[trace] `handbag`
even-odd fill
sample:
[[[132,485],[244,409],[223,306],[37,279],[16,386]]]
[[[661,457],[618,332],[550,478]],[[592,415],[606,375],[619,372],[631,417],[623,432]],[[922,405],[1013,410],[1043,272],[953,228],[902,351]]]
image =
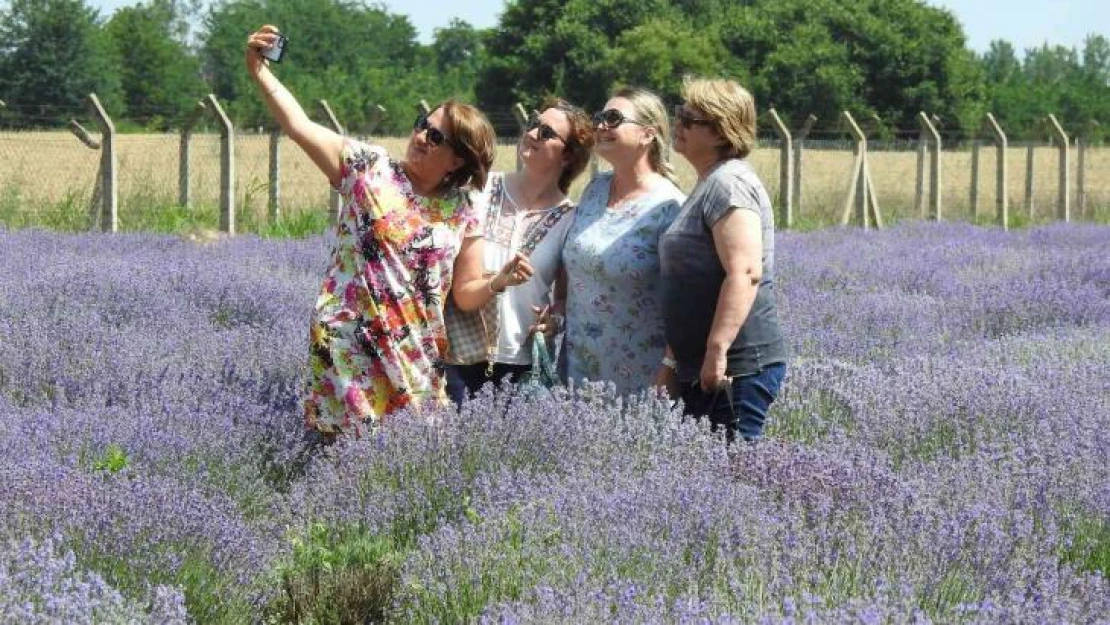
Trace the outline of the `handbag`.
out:
[[[531,336],[532,346],[532,362],[530,370],[521,375],[518,384],[520,388],[520,394],[530,397],[534,397],[545,394],[553,387],[557,385],[559,381],[549,349],[547,348],[545,336],[541,332],[536,332]]]

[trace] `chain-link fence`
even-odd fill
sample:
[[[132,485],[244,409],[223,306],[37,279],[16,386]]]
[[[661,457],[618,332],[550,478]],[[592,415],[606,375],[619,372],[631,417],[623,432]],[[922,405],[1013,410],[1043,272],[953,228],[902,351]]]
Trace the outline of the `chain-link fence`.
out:
[[[88,226],[97,197],[101,150],[92,149],[67,130],[24,130],[36,125],[36,120],[16,119],[10,111],[0,117],[0,223],[11,225],[52,225],[78,229]],[[175,211],[218,228],[221,172],[221,139],[211,126],[197,128],[190,142],[189,192],[191,209],[179,207],[181,135],[174,133],[116,133],[118,212],[121,229],[141,228],[139,216],[154,211]],[[852,181],[854,145],[840,126],[818,127],[802,142],[799,203],[793,208],[796,225],[810,227],[839,223],[845,213]],[[885,223],[927,217],[928,203],[917,198],[918,143],[915,131],[904,131],[883,140],[868,140],[868,162],[874,193]],[[942,218],[990,222],[995,216],[997,155],[993,143],[982,142],[978,160],[978,212],[972,212],[972,149],[975,139],[946,133],[941,158]],[[1009,211],[1014,224],[1057,219],[1059,149],[1046,141],[1032,143],[1011,144],[1007,152]],[[259,224],[273,219],[270,204],[271,138],[264,129],[237,129],[234,136],[235,170],[234,194],[238,223]],[[308,212],[327,213],[329,193],[327,182],[305,154],[285,136],[279,139],[278,184],[282,217]],[[1110,147],[1085,147],[1081,193],[1078,147],[1069,148],[1070,219],[1106,222],[1110,215]],[[767,133],[749,159],[774,199],[779,204],[780,139]],[[516,167],[516,136],[500,137],[494,168],[507,171]],[[697,176],[684,159],[675,154],[673,160],[683,190],[690,191]],[[407,137],[370,138],[393,154],[403,154]],[[1026,199],[1028,171],[1032,171],[1032,212]],[[589,176],[583,176],[572,186],[571,195],[577,197]],[[123,119],[117,127],[134,126]],[[99,136],[90,123],[90,135]],[[1026,166],[1032,153],[1032,169]]]

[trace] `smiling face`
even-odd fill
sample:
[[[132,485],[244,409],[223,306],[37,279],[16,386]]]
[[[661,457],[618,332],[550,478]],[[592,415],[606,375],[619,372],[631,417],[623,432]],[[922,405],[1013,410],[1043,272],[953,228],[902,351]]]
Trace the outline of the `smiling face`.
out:
[[[525,168],[534,169],[561,169],[566,163],[566,143],[571,133],[571,125],[566,113],[555,108],[548,108],[529,123],[530,128],[522,134],[518,147],[518,152]],[[551,137],[552,132],[557,136]]]
[[[595,149],[598,154],[610,161],[612,156],[634,152],[649,145],[652,140],[654,129],[639,122],[634,104],[628,99],[617,97],[609,100],[602,109],[603,113],[610,111],[618,111],[624,119],[619,125],[614,126],[610,123],[596,122],[594,127],[596,140]],[[608,115],[612,119],[617,115]]]
[[[415,125],[407,147],[405,159],[407,165],[421,176],[430,179],[440,179],[461,166],[465,162],[452,148],[452,136],[453,128],[448,127],[446,117],[442,108],[438,108],[428,115],[424,124],[419,122]],[[435,141],[441,135],[444,139],[438,146]]]

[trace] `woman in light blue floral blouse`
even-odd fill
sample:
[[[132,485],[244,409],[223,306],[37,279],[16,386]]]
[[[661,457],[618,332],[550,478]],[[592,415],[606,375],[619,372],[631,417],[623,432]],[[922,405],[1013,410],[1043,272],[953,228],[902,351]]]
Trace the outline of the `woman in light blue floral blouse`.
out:
[[[665,347],[660,300],[659,236],[673,221],[685,199],[665,158],[670,132],[667,113],[659,97],[649,91],[629,88],[618,91],[594,117],[596,154],[612,165],[612,171],[597,175],[584,190],[563,251],[563,263],[568,279],[565,343],[560,354],[560,372],[566,380],[611,381],[620,395],[633,393],[649,387],[659,378]]]

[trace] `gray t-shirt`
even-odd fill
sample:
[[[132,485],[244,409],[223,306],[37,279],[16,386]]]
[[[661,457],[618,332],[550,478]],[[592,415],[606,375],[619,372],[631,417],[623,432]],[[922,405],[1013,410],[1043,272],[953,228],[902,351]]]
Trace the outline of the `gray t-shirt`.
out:
[[[777,314],[774,291],[774,217],[770,198],[748,161],[730,158],[716,166],[705,179],[699,182],[685,202],[678,216],[660,239],[660,255],[663,290],[663,307],[666,337],[678,361],[680,382],[695,380],[699,374],[725,273],[715,248],[712,233],[713,226],[731,210],[751,210],[759,215],[762,225],[762,278],[752,309],[728,351],[726,373],[731,376],[754,374],[767,365],[786,361],[786,348]]]

